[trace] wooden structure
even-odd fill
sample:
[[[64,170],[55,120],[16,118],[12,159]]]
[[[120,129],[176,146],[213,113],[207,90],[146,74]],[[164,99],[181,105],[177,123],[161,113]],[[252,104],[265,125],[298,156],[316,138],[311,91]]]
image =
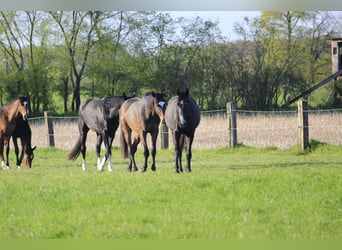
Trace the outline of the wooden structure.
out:
[[[54,132],[53,123],[51,118],[51,114],[53,114],[49,111],[45,111],[44,113],[44,117],[45,125],[47,129],[47,146],[54,147],[55,145],[54,136]]]
[[[285,104],[282,106],[288,106],[301,98],[307,99],[308,95],[309,95],[314,91],[319,88],[323,86],[332,80],[336,81],[342,74],[342,38],[332,38],[331,41],[331,45],[332,65],[332,75],[329,76],[325,79],[318,83],[312,87],[306,90],[299,95],[289,101]]]
[[[332,62],[332,74],[334,74],[342,69],[342,38],[335,38],[331,39],[331,44]]]

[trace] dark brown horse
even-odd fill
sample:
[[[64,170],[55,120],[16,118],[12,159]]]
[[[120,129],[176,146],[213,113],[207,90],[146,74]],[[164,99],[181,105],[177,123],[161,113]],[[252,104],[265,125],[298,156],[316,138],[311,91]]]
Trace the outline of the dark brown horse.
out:
[[[127,158],[129,153],[130,160],[128,166],[128,170],[132,172],[132,166],[134,171],[138,170],[135,160],[134,155],[137,149],[137,147],[140,141],[142,142],[144,149],[144,153],[145,161],[142,169],[143,173],[147,168],[147,162],[149,155],[149,151],[146,142],[146,137],[149,132],[152,139],[152,164],[151,168],[154,172],[156,169],[155,163],[156,149],[156,142],[159,131],[159,126],[161,119],[163,121],[166,104],[164,97],[164,93],[158,93],[150,92],[145,94],[145,95],[142,99],[134,98],[125,101],[120,110],[120,116],[121,136],[120,138],[121,150],[123,158]],[[133,143],[132,140],[132,135],[133,137]]]
[[[191,148],[194,137],[195,131],[200,122],[200,111],[195,101],[189,94],[189,89],[188,88],[184,89],[177,89],[177,96],[175,96],[169,100],[165,113],[165,121],[168,127],[171,131],[175,147],[175,171],[178,173],[183,172],[182,163],[182,152],[185,142],[186,148],[187,168],[186,168],[188,172],[191,172],[191,163],[192,153]]]
[[[68,160],[76,160],[79,154],[82,153],[83,159],[82,167],[84,171],[87,169],[86,158],[86,142],[87,134],[89,130],[95,131],[97,135],[96,153],[98,158],[97,163],[98,170],[102,171],[105,163],[108,158],[108,170],[112,172],[111,153],[111,146],[114,139],[115,133],[119,125],[119,110],[124,101],[131,97],[121,96],[111,96],[100,99],[90,98],[82,102],[79,109],[78,116],[79,139],[71,151],[68,156]],[[105,155],[102,161],[101,161],[100,157],[101,142],[103,141],[106,149]]]
[[[31,143],[32,133],[29,125],[28,120],[22,120],[24,119],[20,116],[17,120],[16,127],[14,132],[12,136],[12,139],[16,156],[16,166],[18,170],[19,168],[20,170],[22,161],[24,161],[24,164],[26,168],[31,168],[34,155],[33,151],[36,149],[36,146],[32,148]],[[21,144],[22,151],[19,157],[19,149],[17,140],[19,137]],[[9,144],[7,145],[6,154],[6,162],[8,163],[9,148]]]
[[[9,140],[15,130],[16,126],[17,119],[21,116],[23,117],[23,121],[27,119],[27,107],[29,103],[29,97],[28,96],[24,97],[19,97],[14,101],[0,108],[0,156],[2,164],[2,169],[9,169],[8,162],[5,164],[3,152],[4,150],[4,145],[7,145],[9,142]]]

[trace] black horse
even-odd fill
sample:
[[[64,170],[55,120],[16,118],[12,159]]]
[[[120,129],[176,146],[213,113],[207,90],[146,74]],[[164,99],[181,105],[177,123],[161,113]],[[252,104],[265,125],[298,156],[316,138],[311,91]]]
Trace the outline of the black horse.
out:
[[[96,132],[97,136],[96,152],[97,156],[97,166],[99,171],[102,171],[105,163],[108,158],[108,170],[113,171],[111,160],[111,146],[114,139],[115,133],[119,125],[119,110],[124,101],[130,98],[123,94],[123,96],[115,96],[105,97],[101,99],[89,98],[82,102],[79,109],[78,116],[79,139],[71,151],[68,156],[68,160],[76,160],[81,151],[83,158],[82,169],[87,170],[86,157],[86,140],[88,131],[91,130]],[[105,156],[101,162],[100,156],[101,144],[103,140],[106,150]]]
[[[16,167],[20,170],[22,161],[24,161],[24,164],[26,168],[31,168],[32,166],[32,162],[34,158],[34,150],[36,149],[36,145],[32,148],[31,142],[32,138],[32,133],[29,125],[28,120],[23,120],[23,118],[19,117],[16,122],[16,127],[14,132],[12,136],[12,139],[16,156]],[[22,150],[20,156],[19,155],[19,149],[17,139],[20,138]],[[9,150],[9,144],[8,147],[6,151],[7,158],[8,158]]]
[[[120,122],[121,130],[120,145],[123,158],[127,158],[129,156],[130,160],[128,166],[128,171],[137,171],[137,168],[134,156],[140,141],[142,142],[144,149],[144,156],[145,160],[142,172],[146,171],[147,167],[147,162],[149,155],[149,151],[146,142],[146,137],[148,133],[150,133],[152,142],[152,164],[151,168],[154,172],[156,169],[155,163],[156,149],[156,142],[158,135],[160,121],[164,120],[164,115],[166,103],[164,97],[164,93],[147,92],[142,99],[134,98],[125,101],[120,110]],[[133,142],[131,141],[133,136]]]
[[[187,171],[191,172],[191,163],[192,153],[191,148],[194,137],[195,131],[200,122],[200,111],[195,101],[189,94],[189,89],[188,88],[184,89],[177,89],[177,96],[172,97],[169,101],[165,113],[165,120],[166,124],[171,131],[175,147],[175,171],[178,173],[183,172],[182,165],[182,152],[185,141],[186,144]]]

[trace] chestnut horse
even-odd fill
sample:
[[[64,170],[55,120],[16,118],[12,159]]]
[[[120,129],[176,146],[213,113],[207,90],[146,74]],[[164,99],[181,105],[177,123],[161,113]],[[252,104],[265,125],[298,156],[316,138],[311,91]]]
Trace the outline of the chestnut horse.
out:
[[[10,138],[15,130],[16,126],[17,119],[21,116],[23,117],[23,121],[27,119],[27,107],[29,103],[29,97],[27,96],[25,97],[21,96],[14,101],[0,108],[0,155],[2,167],[4,169],[9,169],[8,160],[4,161],[4,155],[3,153],[5,144],[7,148]]]
[[[156,142],[159,131],[159,123],[163,120],[166,104],[164,97],[164,93],[147,92],[142,99],[134,98],[128,100],[124,102],[120,110],[120,116],[121,138],[120,136],[121,153],[123,158],[127,158],[129,153],[130,158],[127,170],[132,171],[132,166],[134,171],[138,170],[135,160],[134,155],[137,149],[137,147],[140,141],[142,142],[144,149],[144,154],[145,160],[144,165],[141,171],[145,172],[147,168],[147,162],[149,155],[149,151],[146,142],[147,133],[150,133],[152,140],[152,164],[151,168],[154,172],[156,169],[155,163],[156,149]],[[133,143],[132,140],[132,133],[133,135]]]
[[[89,130],[95,131],[97,135],[96,153],[98,158],[97,163],[98,170],[102,171],[105,163],[108,158],[108,170],[113,171],[111,160],[111,146],[114,139],[115,133],[119,125],[119,110],[124,101],[130,98],[123,94],[123,96],[111,96],[100,99],[91,98],[87,99],[81,103],[78,114],[78,121],[79,137],[77,142],[71,151],[68,156],[68,160],[76,160],[79,154],[82,153],[83,160],[82,167],[84,171],[87,169],[86,158],[86,142],[87,134]],[[102,162],[100,158],[101,142],[104,141],[106,152]]]
[[[165,121],[168,128],[172,131],[172,135],[175,147],[175,169],[176,173],[183,172],[182,165],[182,152],[185,142],[186,150],[187,166],[186,168],[188,172],[191,172],[191,163],[192,153],[191,148],[194,137],[195,131],[200,122],[200,111],[195,101],[189,94],[189,89],[188,88],[184,89],[177,89],[177,96],[175,96],[169,100],[167,108],[165,112]]]

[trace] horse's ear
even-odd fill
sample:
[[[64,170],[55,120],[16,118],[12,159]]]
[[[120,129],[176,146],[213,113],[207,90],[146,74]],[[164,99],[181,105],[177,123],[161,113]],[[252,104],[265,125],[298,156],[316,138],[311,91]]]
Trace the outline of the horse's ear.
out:
[[[36,148],[36,146],[35,146],[30,150],[34,151]]]
[[[126,95],[124,91],[122,94],[122,95],[124,98],[125,100],[127,96]]]
[[[185,92],[185,96],[188,97],[189,95],[189,91],[188,87],[186,87]]]

